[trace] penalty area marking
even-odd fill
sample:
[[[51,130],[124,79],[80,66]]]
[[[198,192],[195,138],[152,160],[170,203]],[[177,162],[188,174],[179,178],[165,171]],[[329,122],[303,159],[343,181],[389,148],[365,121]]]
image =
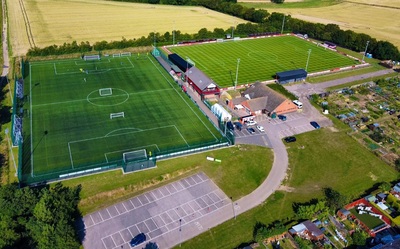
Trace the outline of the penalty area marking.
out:
[[[136,150],[143,149],[150,147],[156,147],[159,152],[160,150],[157,144],[150,144],[148,145],[137,147],[121,150],[120,150],[109,152],[104,153],[105,158],[108,164],[109,161],[108,160],[107,154],[119,153],[120,152],[132,151]]]
[[[89,141],[94,140],[111,137],[129,134],[141,132],[145,132],[154,130],[167,128],[172,127],[174,127],[177,132],[178,132],[180,137],[181,137],[188,147],[190,147],[190,146],[186,140],[176,126],[177,125],[170,125],[166,126],[160,127],[155,128],[142,130],[142,129],[135,131],[122,133],[111,135],[113,132],[121,130],[130,129],[138,129],[136,128],[129,128],[119,129],[112,131],[101,137],[97,137],[79,140],[72,141],[68,142],[68,148],[70,157],[71,165],[72,169],[74,169],[73,157],[72,155],[71,144],[76,143]],[[157,148],[159,150],[158,145]]]

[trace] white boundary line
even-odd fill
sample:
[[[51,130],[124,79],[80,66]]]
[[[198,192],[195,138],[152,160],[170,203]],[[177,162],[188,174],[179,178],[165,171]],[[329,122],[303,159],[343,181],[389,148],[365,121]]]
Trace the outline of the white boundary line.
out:
[[[176,126],[175,124],[174,126],[175,128],[181,137],[189,148],[190,146],[187,142],[185,138],[183,136],[179,130]]]
[[[33,126],[32,128],[33,123],[32,118],[33,114],[32,109],[32,79],[31,64],[29,64],[29,68],[30,82],[30,95],[29,99],[30,105],[30,114],[29,116],[30,120],[30,124],[31,148],[31,176],[34,177],[34,166],[33,161],[34,163],[33,156]]]
[[[155,64],[151,58],[149,58],[149,59],[154,66],[164,78],[167,82],[175,91],[182,100],[186,103],[190,110],[192,110],[192,111],[199,120],[206,128],[215,139],[215,141],[218,141],[217,137],[211,131],[205,124],[198,115],[193,109],[187,102],[183,97],[182,95],[178,93],[178,92],[173,86],[169,80],[160,70]],[[149,57],[148,55],[147,57]]]
[[[55,75],[58,75],[55,63],[53,63]]]
[[[70,143],[68,143],[68,147],[70,158],[72,169],[74,169],[73,159],[72,158],[72,154],[70,146]]]
[[[134,69],[134,65],[129,58],[127,58],[129,62],[132,66]]]

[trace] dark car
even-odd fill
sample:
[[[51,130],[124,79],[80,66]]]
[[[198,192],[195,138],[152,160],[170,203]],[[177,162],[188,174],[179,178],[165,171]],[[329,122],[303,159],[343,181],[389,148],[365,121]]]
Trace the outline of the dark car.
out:
[[[284,115],[278,115],[278,118],[283,121],[286,121],[287,117]]]
[[[288,137],[284,138],[285,142],[290,143],[291,142],[295,142],[296,140],[296,138],[292,136],[290,137]]]
[[[146,242],[146,235],[143,233],[141,233],[137,235],[133,238],[132,239],[130,242],[131,247],[137,246],[138,245],[144,242],[145,240]]]
[[[227,122],[227,128],[232,131],[233,129],[234,131],[234,127],[231,121]]]
[[[320,127],[320,126],[317,122],[313,121],[309,123],[316,129],[319,129]]]
[[[234,122],[235,125],[238,130],[241,131],[243,126],[240,122]]]
[[[250,127],[246,129],[248,130],[247,131],[251,134],[255,133],[255,129]]]

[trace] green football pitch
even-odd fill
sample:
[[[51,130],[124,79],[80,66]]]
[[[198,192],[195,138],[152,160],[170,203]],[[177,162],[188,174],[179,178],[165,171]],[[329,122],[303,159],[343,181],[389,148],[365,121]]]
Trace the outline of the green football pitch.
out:
[[[275,74],[278,72],[302,68],[305,70],[309,53],[309,49],[311,49],[307,71],[310,73],[323,71],[345,66],[351,66],[357,64],[355,60],[339,54],[323,47],[293,36],[280,36],[274,37],[222,42],[186,46],[168,47],[171,52],[176,53],[185,59],[189,59],[194,62],[196,67],[200,69],[212,79],[221,87],[226,87],[233,86],[236,79],[236,73],[238,68],[238,85],[274,79]]]
[[[22,174],[40,177],[49,174],[62,174],[122,162],[123,153],[145,149],[148,154],[158,155],[175,150],[187,150],[203,144],[216,144],[224,138],[152,56],[136,55],[121,58],[104,57],[100,60],[85,61],[80,59],[74,60],[31,62],[28,67],[29,73],[25,80],[25,93],[28,97],[24,107],[24,149]]]

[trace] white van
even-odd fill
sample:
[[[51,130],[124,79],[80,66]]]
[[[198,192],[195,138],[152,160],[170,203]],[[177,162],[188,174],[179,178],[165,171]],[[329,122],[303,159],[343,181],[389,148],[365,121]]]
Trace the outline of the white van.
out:
[[[297,109],[301,109],[303,106],[302,102],[301,102],[298,100],[293,100],[293,103],[299,108]]]

